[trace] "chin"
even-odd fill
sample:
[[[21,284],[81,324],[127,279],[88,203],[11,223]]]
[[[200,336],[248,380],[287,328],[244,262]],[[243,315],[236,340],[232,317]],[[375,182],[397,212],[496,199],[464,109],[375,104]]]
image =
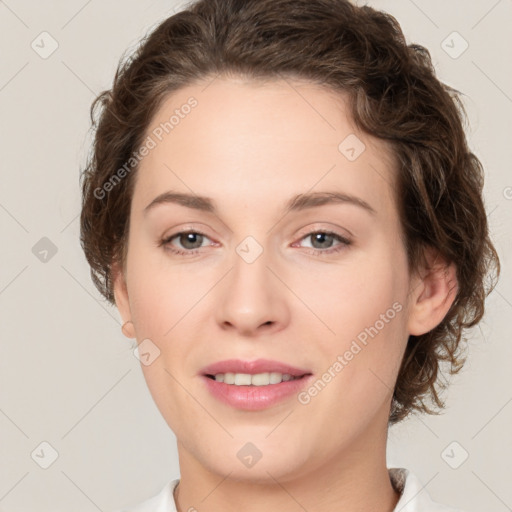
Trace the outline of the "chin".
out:
[[[299,452],[297,444],[291,443],[283,443],[282,438],[275,444],[267,439],[250,441],[250,436],[243,441],[236,439],[222,445],[217,443],[217,447],[212,450],[205,446],[206,453],[197,453],[197,457],[201,464],[212,472],[225,476],[229,474],[229,480],[258,484],[276,484],[275,480],[283,482],[297,478],[309,466],[306,454],[306,450]]]

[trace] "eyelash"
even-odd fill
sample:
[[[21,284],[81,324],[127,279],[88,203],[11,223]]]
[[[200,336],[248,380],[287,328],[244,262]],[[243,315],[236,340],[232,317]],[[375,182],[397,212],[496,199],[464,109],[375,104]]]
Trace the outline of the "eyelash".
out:
[[[314,255],[323,256],[338,253],[346,247],[350,246],[352,242],[335,232],[327,230],[316,230],[308,233],[299,239],[301,241],[313,235],[318,234],[332,235],[341,243],[336,246],[326,250],[310,248],[311,249],[307,252]],[[160,241],[159,246],[165,246],[167,250],[177,255],[190,256],[194,255],[200,252],[200,248],[189,250],[185,250],[177,249],[171,246],[170,243],[173,239],[181,235],[188,234],[197,234],[207,238],[209,237],[200,231],[192,230],[185,230],[173,234]]]

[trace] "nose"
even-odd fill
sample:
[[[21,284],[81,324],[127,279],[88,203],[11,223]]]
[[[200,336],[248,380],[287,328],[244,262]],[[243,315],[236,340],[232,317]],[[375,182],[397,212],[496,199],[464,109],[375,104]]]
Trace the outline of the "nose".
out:
[[[270,267],[270,262],[265,250],[254,261],[248,262],[237,253],[233,259],[233,266],[221,283],[217,297],[216,318],[219,326],[224,330],[236,331],[238,335],[255,336],[263,332],[267,334],[283,329],[289,321],[290,313],[287,301],[287,290],[284,284],[276,275],[276,270]]]

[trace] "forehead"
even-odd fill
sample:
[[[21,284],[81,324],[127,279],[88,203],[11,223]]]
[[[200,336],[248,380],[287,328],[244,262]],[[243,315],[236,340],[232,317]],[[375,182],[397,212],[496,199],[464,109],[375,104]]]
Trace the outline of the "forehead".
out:
[[[378,209],[389,208],[392,200],[393,158],[386,143],[358,130],[351,118],[348,96],[308,82],[295,80],[255,81],[218,77],[212,80],[185,87],[169,95],[162,103],[146,130],[146,142],[150,139],[152,148],[139,165],[133,202],[141,209],[156,196],[170,189],[213,197],[232,202],[253,200],[259,204],[282,203],[291,195],[316,190],[337,190],[359,195]]]

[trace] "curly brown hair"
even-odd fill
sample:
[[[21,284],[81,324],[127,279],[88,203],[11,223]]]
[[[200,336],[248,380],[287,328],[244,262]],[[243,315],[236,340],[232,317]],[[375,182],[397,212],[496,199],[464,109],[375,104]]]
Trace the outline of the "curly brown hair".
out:
[[[419,45],[407,44],[398,22],[390,15],[365,6],[358,7],[345,0],[199,0],[166,19],[146,36],[128,59],[121,58],[111,89],[98,94],[91,107],[91,120],[95,135],[92,150],[82,174],[81,242],[95,286],[110,303],[115,304],[111,272],[113,261],[125,265],[131,201],[137,165],[119,179],[119,172],[141,144],[151,119],[164,99],[173,91],[217,75],[231,75],[255,79],[300,78],[348,94],[354,120],[360,129],[389,143],[398,162],[396,198],[405,237],[404,241],[411,273],[425,263],[424,252],[427,247],[437,249],[446,262],[456,263],[458,290],[454,301],[444,320],[435,328],[420,337],[410,335],[394,391],[389,423],[397,423],[414,410],[435,413],[444,406],[439,394],[447,385],[440,380],[443,361],[448,364],[451,374],[458,373],[465,360],[461,345],[463,330],[477,324],[483,316],[485,298],[494,287],[500,273],[499,258],[489,236],[487,218],[482,196],[484,175],[480,160],[469,150],[464,131],[466,116],[459,92],[441,82],[436,76],[428,50]],[[115,186],[104,187],[116,179]]]

